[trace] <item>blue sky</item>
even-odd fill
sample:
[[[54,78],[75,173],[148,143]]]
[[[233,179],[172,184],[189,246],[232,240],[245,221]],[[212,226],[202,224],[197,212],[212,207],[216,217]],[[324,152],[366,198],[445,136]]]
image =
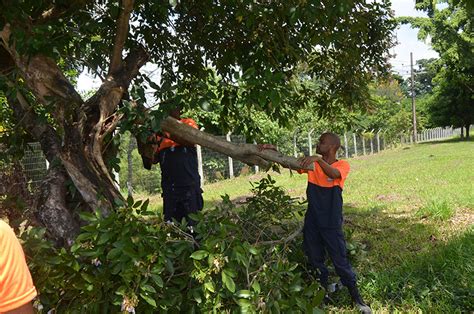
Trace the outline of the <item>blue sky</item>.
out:
[[[403,76],[408,76],[410,69],[410,52],[413,52],[414,63],[419,59],[438,57],[438,54],[430,48],[429,44],[419,41],[417,37],[417,30],[412,29],[407,25],[403,25],[398,28],[396,32],[396,36],[398,44],[390,50],[391,54],[396,56],[389,60],[395,71]],[[415,0],[392,0],[392,8],[395,12],[395,16],[426,16],[423,12],[415,10]],[[78,83],[78,91],[86,91],[92,88],[98,88],[100,85],[100,80],[91,76],[86,73],[82,73],[79,78]]]
[[[397,41],[399,42],[395,47],[391,49],[391,54],[395,54],[395,57],[390,60],[390,61],[393,66],[395,71],[404,76],[409,75],[410,65],[410,52],[413,52],[414,63],[419,59],[438,57],[438,54],[433,50],[431,48],[428,43],[425,43],[417,39],[417,29],[412,29],[407,25],[402,25],[397,29],[396,34]],[[404,16],[414,16],[427,17],[424,12],[415,10],[415,0],[392,0],[392,8],[395,12],[395,17]]]

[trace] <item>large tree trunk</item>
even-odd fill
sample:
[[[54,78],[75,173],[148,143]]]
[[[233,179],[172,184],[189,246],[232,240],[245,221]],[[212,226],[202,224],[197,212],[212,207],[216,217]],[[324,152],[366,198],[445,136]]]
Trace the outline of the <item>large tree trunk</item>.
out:
[[[122,51],[128,28],[128,19],[133,1],[123,1],[124,10],[119,18],[116,43],[113,49],[111,64],[108,75],[95,95],[85,103],[54,61],[50,58],[42,55],[24,56],[17,54],[14,43],[10,42],[11,27],[7,24],[0,33],[0,50],[11,59],[4,68],[0,68],[0,74],[6,77],[10,88],[17,90],[16,95],[10,94],[8,102],[22,127],[41,143],[42,149],[51,166],[42,187],[36,204],[37,216],[47,228],[50,234],[58,243],[69,244],[78,232],[80,223],[77,213],[71,209],[71,203],[78,204],[76,196],[71,195],[66,187],[68,179],[72,182],[80,198],[81,207],[73,209],[81,210],[98,211],[106,216],[113,208],[117,200],[124,200],[116,187],[104,160],[109,146],[104,142],[109,138],[123,116],[115,111],[131,82],[148,59],[148,54],[141,46],[129,52],[126,58],[122,59]],[[31,101],[55,106],[56,110],[51,114],[55,122],[54,127],[38,116],[32,108]],[[21,85],[33,92],[34,98],[23,95],[17,87]],[[11,68],[16,68],[23,82],[12,76]]]
[[[465,126],[466,130],[466,140],[469,140],[470,136],[470,124],[468,124]]]

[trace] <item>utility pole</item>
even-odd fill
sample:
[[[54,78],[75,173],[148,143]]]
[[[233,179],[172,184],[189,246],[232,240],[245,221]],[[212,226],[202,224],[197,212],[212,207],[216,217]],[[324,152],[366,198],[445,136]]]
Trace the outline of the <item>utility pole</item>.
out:
[[[414,88],[414,81],[413,62],[413,54],[414,53],[410,52],[410,57],[411,77],[411,88],[412,108],[412,113],[413,133],[413,142],[416,143],[417,141],[417,132],[416,113],[415,95]]]

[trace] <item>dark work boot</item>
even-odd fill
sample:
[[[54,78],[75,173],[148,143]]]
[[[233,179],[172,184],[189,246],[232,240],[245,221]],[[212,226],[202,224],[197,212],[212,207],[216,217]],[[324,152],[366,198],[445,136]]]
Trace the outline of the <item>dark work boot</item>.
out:
[[[349,292],[353,302],[354,302],[356,307],[361,311],[361,313],[367,314],[371,314],[372,312],[369,306],[365,304],[365,303],[362,299],[358,290],[357,286],[352,286],[354,287],[348,287]]]

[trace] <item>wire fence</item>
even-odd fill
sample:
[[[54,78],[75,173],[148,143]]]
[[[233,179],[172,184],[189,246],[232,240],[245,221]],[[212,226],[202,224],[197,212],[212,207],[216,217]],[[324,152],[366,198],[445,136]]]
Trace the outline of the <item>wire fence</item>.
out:
[[[115,173],[115,178],[122,191],[129,194],[140,193],[156,194],[161,192],[160,182],[161,176],[158,165],[155,165],[151,171],[144,169],[133,137],[125,148],[126,152],[122,157],[120,171]],[[389,148],[401,145],[409,145],[415,142],[409,131],[396,137],[388,138],[383,130],[367,132],[347,132],[340,135],[342,147],[338,152],[338,158],[344,159],[367,155],[376,154]],[[197,146],[198,166],[203,184],[256,173],[260,171],[257,166],[250,166],[204,147]],[[28,190],[33,191],[39,187],[47,172],[48,164],[41,150],[39,143],[31,143],[21,162],[22,168],[28,183]],[[291,138],[283,138],[277,143],[273,143],[282,153],[295,156],[300,156],[314,154],[319,135],[312,132],[296,135]],[[424,130],[418,133],[416,139],[417,143],[444,140],[461,135],[461,128],[443,128],[437,128]],[[228,135],[222,137],[233,143],[245,143],[246,139],[241,135]],[[469,129],[474,130],[474,124]]]
[[[27,148],[22,159],[21,163],[24,169],[24,173],[29,183],[31,189],[33,190],[39,187],[47,172],[49,165],[42,151],[39,143],[35,142],[36,143],[29,143]]]

